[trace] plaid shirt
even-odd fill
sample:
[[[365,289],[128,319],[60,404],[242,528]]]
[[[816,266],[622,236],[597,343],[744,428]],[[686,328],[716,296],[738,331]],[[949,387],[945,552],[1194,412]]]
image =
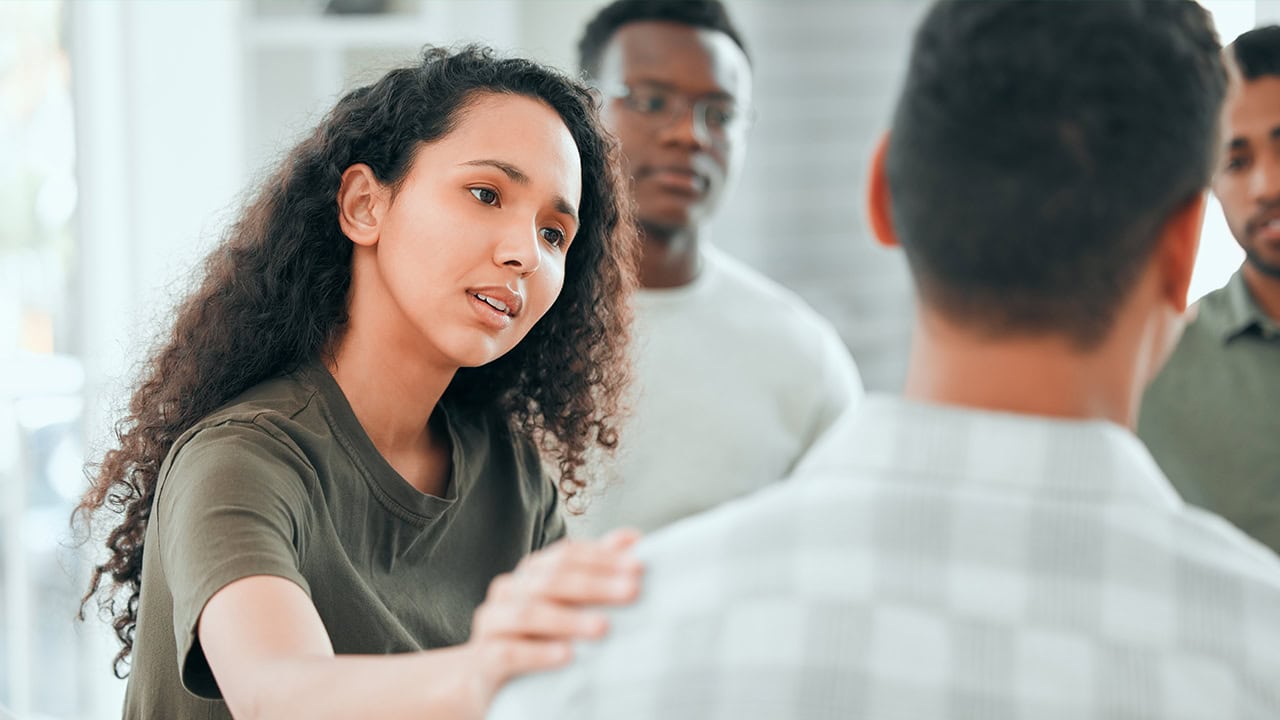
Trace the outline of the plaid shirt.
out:
[[[1008,415],[873,397],[846,415],[792,480],[671,527],[644,540],[640,553],[649,568],[643,597],[635,605],[613,613],[611,632],[603,642],[578,644],[576,661],[565,670],[521,678],[498,697],[491,719],[855,718],[870,719],[1280,718],[1280,560],[1225,522],[1181,503],[1138,439],[1114,424]]]

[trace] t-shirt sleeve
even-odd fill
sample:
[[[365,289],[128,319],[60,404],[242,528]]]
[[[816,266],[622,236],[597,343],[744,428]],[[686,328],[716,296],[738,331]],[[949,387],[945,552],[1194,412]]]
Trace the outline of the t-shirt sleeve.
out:
[[[198,619],[209,599],[232,581],[255,575],[271,575],[291,580],[310,595],[310,588],[299,569],[307,530],[308,506],[304,477],[315,473],[284,436],[277,437],[268,428],[249,422],[229,422],[198,431],[178,449],[157,491],[152,520],[162,567],[173,602],[173,623],[181,681],[188,691],[205,698],[221,697],[196,635]]]
[[[807,446],[812,447],[832,427],[845,411],[858,402],[865,394],[859,371],[849,351],[834,328],[824,324],[822,336],[820,383],[814,426],[810,430]]]

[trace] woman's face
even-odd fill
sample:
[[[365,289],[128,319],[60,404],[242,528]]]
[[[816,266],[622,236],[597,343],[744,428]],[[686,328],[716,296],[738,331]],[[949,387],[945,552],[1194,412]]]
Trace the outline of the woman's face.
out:
[[[456,128],[445,137],[420,148],[402,185],[392,198],[390,188],[381,188],[387,201],[376,221],[376,240],[372,243],[356,242],[350,322],[378,325],[378,338],[420,360],[446,368],[482,366],[511,350],[549,309],[563,287],[566,257],[578,228],[577,210],[581,193],[581,163],[575,142],[558,114],[546,104],[524,96],[484,94],[463,111]]]

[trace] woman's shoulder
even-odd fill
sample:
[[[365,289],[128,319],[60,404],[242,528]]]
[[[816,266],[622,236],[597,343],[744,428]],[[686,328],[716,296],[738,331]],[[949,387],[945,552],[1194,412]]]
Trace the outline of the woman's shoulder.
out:
[[[309,381],[305,367],[267,379],[251,386],[228,401],[201,420],[199,424],[217,424],[228,421],[246,421],[259,416],[293,418],[303,415],[314,403],[319,392],[315,383]]]
[[[331,432],[316,399],[317,391],[293,372],[269,379],[251,387],[192,425],[175,442],[169,453],[170,462],[185,451],[197,446],[207,451],[222,449],[226,452],[251,455],[305,468],[310,466],[305,448],[315,444],[317,437],[328,437]]]

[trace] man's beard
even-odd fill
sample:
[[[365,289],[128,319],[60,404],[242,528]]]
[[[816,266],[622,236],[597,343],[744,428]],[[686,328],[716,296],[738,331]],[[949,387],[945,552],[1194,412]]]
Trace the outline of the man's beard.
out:
[[[1249,247],[1244,247],[1246,258],[1246,262],[1262,274],[1274,279],[1280,280],[1280,264],[1269,263],[1262,258],[1256,251]]]
[[[678,234],[686,230],[688,226],[676,226],[666,223],[653,222],[639,219],[637,223],[643,241],[657,245],[665,246],[670,244]]]

